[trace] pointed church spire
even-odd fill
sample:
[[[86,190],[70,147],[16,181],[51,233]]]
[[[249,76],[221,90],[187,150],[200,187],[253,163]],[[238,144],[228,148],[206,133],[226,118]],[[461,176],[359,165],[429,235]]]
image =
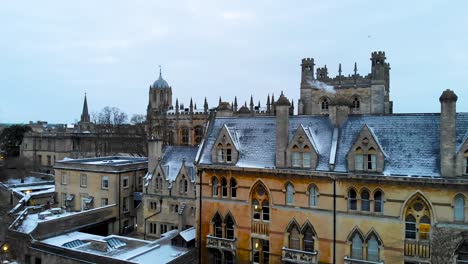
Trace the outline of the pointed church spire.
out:
[[[340,77],[342,74],[342,68],[341,63],[339,63],[339,67],[338,72]]]
[[[270,97],[268,93],[266,106],[267,108],[267,113],[270,113],[271,108],[270,107]]]
[[[83,108],[82,113],[80,121],[82,123],[89,123],[90,121],[90,116],[88,111],[87,96],[85,91],[85,94]]]
[[[355,61],[354,68],[354,75],[357,75],[357,64]]]
[[[233,106],[233,107],[234,110],[232,111],[237,112],[238,110],[237,96],[235,96]]]
[[[175,106],[176,110],[175,108],[177,114],[178,112],[179,114],[179,105],[178,98],[176,98],[176,105]]]
[[[221,105],[222,100],[220,95],[219,100],[219,105]]]
[[[189,107],[190,109],[190,113],[193,113],[193,101],[191,97],[190,101],[190,105]]]
[[[252,113],[254,109],[253,96],[253,95],[251,95],[250,102],[250,110]]]
[[[208,109],[208,105],[206,97],[205,96],[204,105],[204,112],[207,113]]]

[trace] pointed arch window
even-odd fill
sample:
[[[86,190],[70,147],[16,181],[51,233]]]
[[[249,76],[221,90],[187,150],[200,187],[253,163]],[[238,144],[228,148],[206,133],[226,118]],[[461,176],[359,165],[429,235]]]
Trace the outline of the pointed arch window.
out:
[[[233,198],[237,197],[237,183],[235,179],[233,178],[231,178],[230,181],[231,197]]]
[[[203,138],[203,127],[201,126],[196,126],[194,130],[195,130],[195,144],[200,144]]]
[[[380,257],[379,247],[379,243],[376,237],[372,234],[368,240],[367,243],[367,260],[369,261],[373,261],[377,262],[380,261],[379,255]]]
[[[216,149],[217,157],[217,162],[224,162],[224,155],[223,146],[220,142],[217,146],[217,151]]]
[[[294,224],[290,227],[289,234],[289,248],[292,249],[300,250],[300,234],[299,229],[296,224]]]
[[[377,167],[377,152],[373,147],[369,148],[367,152],[364,152],[362,148],[361,147],[357,147],[354,153],[355,163],[355,170],[358,171],[376,171]],[[364,138],[363,141],[367,141],[368,143],[368,138]]]
[[[328,112],[329,106],[329,102],[328,98],[324,97],[320,100],[320,105],[322,113],[323,112]]]
[[[217,196],[219,195],[218,184],[218,179],[215,177],[213,177],[212,180],[212,196]]]
[[[221,187],[222,197],[227,197],[228,195],[228,189],[227,182],[226,178],[222,177],[221,182]]]
[[[383,196],[381,191],[380,190],[376,190],[374,194],[374,212],[379,212],[379,213],[383,212]]]
[[[231,144],[227,143],[226,146],[226,162],[228,163],[232,163],[232,148]]]
[[[369,191],[365,190],[364,189],[361,193],[361,210],[364,211],[370,211],[370,196]]]
[[[405,221],[405,238],[412,239],[416,239],[416,220],[414,216],[410,214],[406,216]]]
[[[353,111],[358,112],[360,109],[360,101],[358,97],[356,95],[353,99],[352,105]]]
[[[430,209],[426,202],[420,197],[415,197],[417,198],[412,199],[405,210],[405,238],[410,239],[422,240],[426,240],[430,239],[431,225],[431,218]]]
[[[184,193],[187,193],[188,191],[188,180],[186,179],[184,179]]]
[[[455,197],[454,202],[454,220],[457,221],[464,221],[465,219],[465,197],[460,194],[459,194]]]
[[[315,185],[311,185],[309,189],[309,206],[312,207],[317,207],[318,205],[318,191],[316,186]]]
[[[286,204],[290,205],[294,204],[294,188],[291,183],[287,183],[286,188]]]
[[[252,216],[253,220],[257,221],[268,222],[270,221],[270,213],[269,198],[267,193],[263,185],[258,185],[254,190],[252,194]]]
[[[219,213],[216,213],[212,221],[213,222],[214,232],[214,236],[217,237],[221,238],[223,237],[222,222],[223,222],[221,216],[220,217]]]
[[[181,130],[182,144],[183,145],[188,145],[190,144],[189,139],[189,128],[185,127],[184,126]]]
[[[234,239],[234,222],[231,216],[231,215],[228,214],[226,218],[226,226],[225,224],[226,232],[225,230],[226,238],[229,239]]]
[[[348,192],[348,209],[351,210],[357,210],[357,194],[355,190],[354,189],[350,189]]]
[[[361,237],[358,233],[355,233],[352,238],[351,241],[351,258],[356,259],[363,259],[363,241]]]
[[[304,251],[310,252],[314,252],[314,236],[315,238],[314,232],[311,226],[307,224],[303,231],[304,247]]]
[[[296,145],[295,144],[292,148],[291,155],[291,162],[292,167],[296,167],[309,168],[311,167],[311,149],[309,146],[305,145],[305,146],[301,148]],[[301,136],[300,139],[298,140],[301,140]]]

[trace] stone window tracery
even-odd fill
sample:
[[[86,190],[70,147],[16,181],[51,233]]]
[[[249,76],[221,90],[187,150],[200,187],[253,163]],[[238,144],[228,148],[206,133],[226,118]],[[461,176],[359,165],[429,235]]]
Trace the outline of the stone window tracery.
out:
[[[291,183],[287,183],[286,186],[286,203],[287,205],[291,205],[294,204],[294,188],[292,184]]]
[[[230,179],[230,183],[231,197],[233,198],[237,197],[237,181],[233,178]]]
[[[408,239],[422,240],[426,240],[430,239],[431,225],[431,221],[430,219],[431,215],[429,207],[425,201],[420,197],[418,196],[410,201],[405,211],[405,238]]]
[[[269,222],[270,221],[270,217],[269,196],[265,189],[262,185],[258,185],[252,194],[252,216],[253,220],[265,222]]]
[[[348,209],[351,210],[357,210],[357,194],[355,189],[351,188],[348,192]]]
[[[328,98],[324,97],[320,99],[320,103],[321,111],[324,112],[328,112],[329,106],[329,102]]]
[[[370,211],[370,195],[368,190],[363,190],[361,193],[361,210],[364,211]]]
[[[212,186],[211,185],[212,189],[212,196],[217,196],[219,195],[218,184],[218,179],[215,177],[213,177],[211,182]]]

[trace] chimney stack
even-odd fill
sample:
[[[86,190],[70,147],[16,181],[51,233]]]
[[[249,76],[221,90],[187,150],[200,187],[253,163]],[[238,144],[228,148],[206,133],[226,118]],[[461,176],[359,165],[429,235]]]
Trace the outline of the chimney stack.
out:
[[[279,99],[275,102],[276,116],[276,167],[286,167],[286,150],[288,142],[289,116],[290,101],[281,93]]]
[[[352,104],[351,100],[343,96],[337,96],[331,100],[331,101],[329,105],[329,117],[334,127],[340,127],[347,118],[350,112],[350,108]]]
[[[439,99],[441,104],[440,125],[440,166],[441,176],[446,177],[451,177],[455,176],[455,163],[456,145],[455,147],[456,139],[456,102],[458,98],[456,94],[452,90],[446,89],[442,94]]]
[[[148,140],[148,171],[151,172],[155,169],[156,165],[157,160],[162,157],[162,145],[163,143],[161,139],[157,138],[152,138]]]

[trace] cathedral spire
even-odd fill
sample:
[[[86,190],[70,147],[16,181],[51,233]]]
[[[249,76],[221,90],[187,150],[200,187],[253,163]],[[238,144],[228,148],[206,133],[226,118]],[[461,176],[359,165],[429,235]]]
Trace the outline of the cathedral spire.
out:
[[[84,103],[83,106],[83,110],[81,115],[81,119],[80,122],[83,123],[89,123],[90,121],[90,116],[88,111],[87,96],[85,91]]]
[[[239,111],[238,110],[237,96],[235,96],[233,106],[235,112]]]
[[[250,102],[250,111],[253,112],[254,110],[253,95],[251,95]]]
[[[207,113],[208,109],[208,105],[206,97],[205,96],[204,105],[204,112]]]

